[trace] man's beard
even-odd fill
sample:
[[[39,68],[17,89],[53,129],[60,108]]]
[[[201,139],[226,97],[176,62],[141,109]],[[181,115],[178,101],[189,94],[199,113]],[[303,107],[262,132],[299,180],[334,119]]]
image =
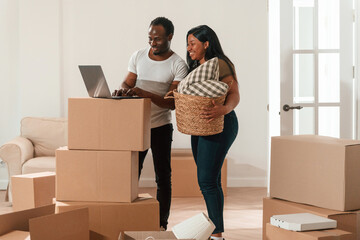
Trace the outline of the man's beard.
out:
[[[159,49],[157,51],[154,51],[153,49],[152,54],[156,56],[159,55],[166,53],[168,50],[169,52],[169,48],[163,48],[165,47],[161,48],[157,48]]]

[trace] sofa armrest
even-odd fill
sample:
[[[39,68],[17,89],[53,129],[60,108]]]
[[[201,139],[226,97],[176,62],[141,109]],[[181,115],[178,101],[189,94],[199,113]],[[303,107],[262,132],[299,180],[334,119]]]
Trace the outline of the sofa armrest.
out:
[[[14,175],[22,174],[22,167],[23,163],[30,159],[34,157],[34,147],[29,139],[19,136],[6,143],[0,147],[0,156],[1,160],[7,163],[9,184],[8,191],[12,188],[11,187],[11,177]]]
[[[9,176],[9,181],[11,178],[11,176],[21,174],[22,172],[21,168],[22,168],[23,163],[32,158],[33,158],[34,154],[34,148],[31,142],[31,141],[26,138],[19,136],[6,143],[0,147],[0,156],[1,160],[7,163],[8,170]]]
[[[0,149],[0,157],[2,160],[8,164],[9,172],[13,172],[15,176],[15,174],[21,174],[21,167],[23,163],[32,158],[33,158],[34,154],[34,148],[31,142],[31,141],[26,138],[19,136],[1,146]]]

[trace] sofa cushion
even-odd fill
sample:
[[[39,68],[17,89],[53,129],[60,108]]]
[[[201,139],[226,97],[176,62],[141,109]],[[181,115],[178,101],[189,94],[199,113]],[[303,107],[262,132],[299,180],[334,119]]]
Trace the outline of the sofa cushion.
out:
[[[38,158],[33,158],[25,162],[22,167],[22,174],[36,173],[41,172],[55,172],[56,166],[56,164],[55,157],[36,157]]]
[[[67,123],[67,119],[63,118],[46,118],[30,117],[26,117],[21,120],[21,136],[29,139],[33,143],[34,147],[34,157],[47,156],[55,156],[55,150],[60,147],[67,146],[67,138],[68,136],[67,131],[68,127]]]

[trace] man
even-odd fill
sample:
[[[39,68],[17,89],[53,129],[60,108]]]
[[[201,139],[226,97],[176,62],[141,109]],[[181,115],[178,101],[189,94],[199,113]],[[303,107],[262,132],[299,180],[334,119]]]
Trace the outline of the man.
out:
[[[160,207],[160,226],[161,230],[166,230],[169,216],[171,200],[171,148],[173,129],[171,122],[171,109],[175,108],[173,99],[164,99],[164,95],[168,92],[176,88],[179,81],[187,75],[188,71],[187,64],[175,53],[170,48],[171,41],[174,33],[174,27],[171,21],[164,17],[158,17],[150,23],[148,34],[150,47],[136,51],[131,57],[128,68],[128,73],[124,81],[121,85],[122,89],[116,90],[112,95],[136,95],[141,97],[150,98],[152,102],[151,107],[151,146],[157,186],[157,197]],[[147,150],[139,153],[139,178],[140,176]]]

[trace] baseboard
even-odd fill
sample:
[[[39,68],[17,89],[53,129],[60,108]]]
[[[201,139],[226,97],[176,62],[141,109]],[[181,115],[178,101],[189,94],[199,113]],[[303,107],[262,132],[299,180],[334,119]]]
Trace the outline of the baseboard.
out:
[[[261,177],[257,178],[228,178],[227,181],[228,181],[227,184],[228,187],[266,187],[267,185],[267,178],[265,177]],[[156,187],[155,179],[153,178],[144,178],[139,180],[139,187]]]
[[[0,180],[0,190],[6,190],[8,185],[8,180]]]
[[[227,186],[230,187],[267,187],[267,179],[266,177],[250,178],[242,178],[238,177],[240,178],[228,178]]]

